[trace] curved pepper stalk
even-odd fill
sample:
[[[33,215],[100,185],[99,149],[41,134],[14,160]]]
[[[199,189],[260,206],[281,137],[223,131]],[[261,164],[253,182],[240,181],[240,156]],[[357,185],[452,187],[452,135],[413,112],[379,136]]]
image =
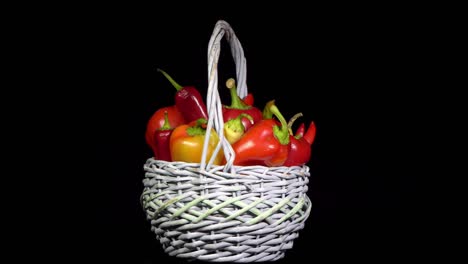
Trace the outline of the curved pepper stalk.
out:
[[[231,105],[229,106],[224,105],[222,110],[224,123],[232,119],[236,119],[240,114],[246,114],[250,116],[253,120],[250,120],[244,116],[241,120],[246,131],[254,124],[262,120],[262,113],[257,107],[248,104],[239,97],[237,93],[237,88],[235,84],[235,80],[233,78],[229,78],[226,83],[227,88],[229,88],[231,97]],[[247,97],[245,98],[248,103],[253,103],[253,96],[249,96],[252,98]]]
[[[311,147],[311,143],[305,138],[304,133],[305,126],[303,122],[297,130],[295,135],[293,135],[291,127],[295,121],[298,117],[302,116],[302,113],[298,113],[290,119],[288,124],[289,130],[290,135],[289,136],[290,140],[288,157],[283,166],[300,166],[308,162],[310,159],[312,151]],[[306,133],[310,133],[309,138],[314,133],[313,129],[310,129],[311,127],[316,128],[312,121],[310,128]]]

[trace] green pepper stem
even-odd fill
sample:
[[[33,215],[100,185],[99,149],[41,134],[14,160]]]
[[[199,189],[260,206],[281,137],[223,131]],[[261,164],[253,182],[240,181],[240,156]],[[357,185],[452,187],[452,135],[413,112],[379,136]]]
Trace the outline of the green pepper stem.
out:
[[[198,119],[197,119],[194,125],[187,128],[186,131],[189,136],[205,135],[206,129],[201,126],[207,123],[207,120],[204,118],[200,118]]]
[[[266,103],[266,104],[263,110],[262,115],[263,115],[263,119],[269,119],[273,118],[273,114],[270,110],[270,106],[273,105],[274,105],[275,101],[274,99]]]
[[[277,117],[281,124],[281,128],[280,128],[276,125],[273,127],[274,135],[279,141],[282,145],[285,145],[289,144],[289,134],[288,125],[286,120],[279,110],[275,104],[270,104],[269,109],[273,115]]]
[[[172,128],[170,124],[168,116],[168,112],[166,110],[164,113],[164,123],[162,127],[161,126],[160,130],[171,130]]]
[[[229,120],[225,122],[225,127],[233,131],[239,132],[238,131],[244,132],[245,130],[245,128],[242,122],[242,118],[246,118],[250,120],[251,124],[253,124],[253,119],[251,115],[245,113],[241,113],[235,118]]]
[[[173,80],[171,76],[164,71],[158,68],[157,71],[162,73],[176,89],[177,91],[181,91],[179,90],[183,89],[183,87]]]
[[[224,128],[225,136],[229,143],[232,144],[238,141],[244,133],[245,132],[245,128],[242,122],[242,118],[244,118],[244,117],[248,119],[253,123],[253,119],[250,115],[243,113],[242,113],[235,118],[227,121],[225,124]]]
[[[229,90],[230,90],[231,100],[231,104],[228,108],[236,109],[245,110],[250,108],[250,106],[244,103],[238,95],[237,92],[237,88],[235,82],[236,81],[232,78],[230,78],[226,81],[226,85]]]

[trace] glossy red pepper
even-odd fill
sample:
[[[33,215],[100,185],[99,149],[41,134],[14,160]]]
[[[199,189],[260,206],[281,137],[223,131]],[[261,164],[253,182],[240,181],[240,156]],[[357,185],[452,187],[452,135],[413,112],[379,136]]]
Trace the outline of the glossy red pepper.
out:
[[[178,109],[174,106],[167,106],[159,109],[155,111],[149,120],[146,127],[145,136],[146,143],[150,146],[155,154],[157,147],[155,146],[154,135],[157,130],[164,126],[165,120],[165,113],[167,113],[169,125],[171,127],[176,127],[185,123],[185,121],[182,115]]]
[[[278,121],[272,118],[268,119],[264,119],[255,124],[235,143],[232,146],[235,152],[235,156],[234,165],[250,165],[258,163],[268,166],[281,166],[286,160],[288,155],[289,135],[288,127],[286,121],[279,111],[276,105],[272,104],[269,107],[269,111],[280,120],[280,125],[278,125]]]
[[[312,121],[309,126],[307,130],[304,135],[304,139],[311,145],[313,144],[316,134],[316,127],[314,122]]]
[[[250,106],[253,106],[254,104],[254,98],[252,93],[248,93],[242,100],[244,103]]]
[[[311,154],[311,145],[303,136],[305,127],[303,122],[297,130],[294,136],[292,132],[291,127],[294,122],[298,117],[302,116],[302,113],[298,113],[290,120],[288,124],[290,135],[290,139],[288,157],[283,166],[300,166],[306,163],[310,160]]]
[[[160,69],[157,70],[162,73],[176,89],[177,91],[175,95],[175,104],[182,114],[186,122],[190,122],[195,121],[201,118],[208,119],[207,108],[203,98],[200,93],[195,87],[191,86],[182,86],[173,80],[167,73]]]
[[[172,161],[171,157],[170,148],[170,137],[175,127],[171,127],[169,122],[168,115],[167,111],[165,111],[165,121],[163,126],[155,131],[154,136],[154,145],[155,143],[154,155],[155,159],[160,160],[168,161]]]
[[[305,124],[303,123],[302,122],[296,131],[296,132],[295,136],[299,136],[303,137],[304,136],[305,128]]]
[[[252,117],[252,121],[246,118],[242,118],[242,123],[246,131],[249,130],[252,125],[262,120],[262,113],[257,107],[247,104],[239,98],[235,84],[235,80],[231,78],[226,82],[226,86],[229,88],[231,96],[231,105],[229,106],[223,105],[223,118],[224,122],[237,118],[242,113],[246,114]],[[252,97],[252,103],[253,101],[253,95]]]

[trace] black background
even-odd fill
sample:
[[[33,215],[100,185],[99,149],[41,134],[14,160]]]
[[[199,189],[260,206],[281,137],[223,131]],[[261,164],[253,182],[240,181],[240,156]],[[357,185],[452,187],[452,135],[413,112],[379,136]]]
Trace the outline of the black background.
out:
[[[304,122],[316,121],[317,134],[310,163],[311,175],[308,194],[313,204],[311,215],[294,246],[279,263],[302,261],[350,259],[359,261],[397,259],[406,254],[412,257],[421,237],[419,215],[421,204],[417,195],[416,177],[418,172],[410,167],[414,162],[412,156],[419,143],[413,129],[420,124],[421,110],[409,111],[415,104],[421,104],[419,94],[423,88],[418,82],[420,66],[429,60],[424,54],[427,48],[423,40],[430,25],[428,20],[414,19],[414,10],[386,7],[336,6],[324,8],[304,7],[249,10],[231,8],[214,11],[184,13],[161,6],[135,11],[120,5],[116,12],[112,9],[87,10],[82,16],[74,14],[75,22],[57,30],[64,33],[58,45],[64,56],[57,60],[71,66],[60,69],[69,92],[65,92],[59,106],[74,108],[67,119],[71,125],[62,128],[80,136],[73,138],[69,151],[78,156],[70,170],[78,173],[80,180],[61,190],[67,195],[69,190],[77,189],[76,195],[66,196],[77,206],[65,211],[72,216],[58,218],[64,236],[78,243],[73,247],[68,244],[64,248],[78,252],[70,256],[112,263],[184,263],[178,259],[167,256],[151,231],[139,202],[144,174],[143,165],[152,154],[144,139],[145,123],[157,108],[173,104],[174,89],[155,69],[162,68],[183,85],[195,85],[205,95],[207,86],[207,49],[212,30],[217,20],[222,19],[231,24],[244,49],[247,60],[247,84],[260,108],[272,98],[286,117],[302,112]],[[234,64],[228,47],[225,42],[222,47],[219,69],[222,98],[228,99],[223,86],[225,80],[234,75]],[[77,224],[68,225],[70,219],[77,220]]]

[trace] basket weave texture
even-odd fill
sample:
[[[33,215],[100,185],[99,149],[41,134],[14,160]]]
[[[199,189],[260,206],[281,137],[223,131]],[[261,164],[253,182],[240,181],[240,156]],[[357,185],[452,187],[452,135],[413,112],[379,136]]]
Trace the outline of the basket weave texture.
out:
[[[307,165],[290,167],[240,166],[233,166],[234,154],[232,148],[223,135],[223,124],[219,94],[217,88],[217,64],[219,56],[221,39],[225,36],[229,42],[236,66],[237,78],[239,82],[238,93],[241,98],[247,94],[246,79],[246,63],[240,43],[228,23],[221,20],[216,24],[208,49],[208,70],[209,82],[207,98],[207,106],[209,116],[206,139],[213,127],[221,140],[213,156],[222,148],[228,163],[222,166],[211,164],[212,160],[206,160],[207,146],[205,142],[201,163],[169,162],[149,158],[144,166],[145,176],[143,180],[144,188],[141,197],[141,203],[153,231],[167,254],[175,257],[212,262],[253,262],[274,261],[284,257],[286,250],[291,249],[295,240],[303,228],[313,206],[307,195],[310,172]]]

